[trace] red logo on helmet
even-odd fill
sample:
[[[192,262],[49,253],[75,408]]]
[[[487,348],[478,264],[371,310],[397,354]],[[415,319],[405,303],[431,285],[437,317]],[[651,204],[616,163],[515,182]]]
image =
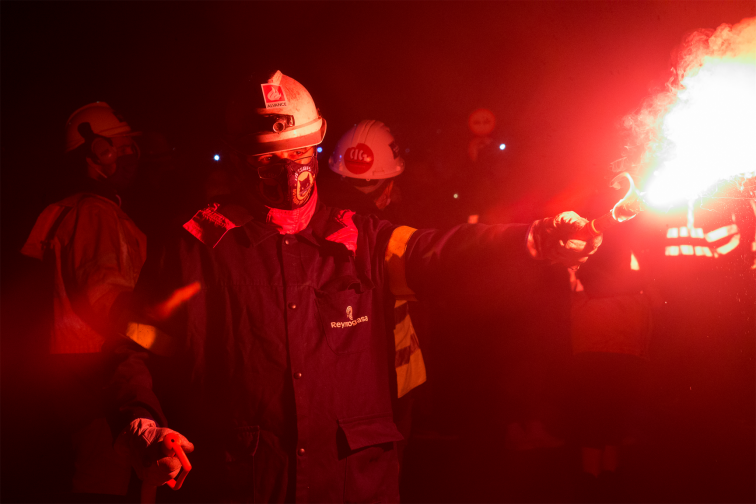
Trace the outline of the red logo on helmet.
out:
[[[344,162],[347,169],[354,174],[361,174],[367,172],[372,166],[374,159],[373,153],[369,146],[361,143],[347,149],[344,155]]]
[[[280,85],[266,83],[261,85],[262,87],[262,91],[266,108],[278,108],[287,106],[286,98],[283,87]]]

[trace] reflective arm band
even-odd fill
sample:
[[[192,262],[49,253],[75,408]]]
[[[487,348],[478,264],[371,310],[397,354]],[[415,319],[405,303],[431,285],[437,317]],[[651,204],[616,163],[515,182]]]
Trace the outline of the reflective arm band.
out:
[[[416,300],[415,293],[408,287],[406,277],[406,260],[405,255],[408,241],[416,229],[406,226],[400,226],[394,230],[388,243],[385,255],[385,261],[387,270],[389,287],[392,293],[397,299]]]
[[[404,300],[397,300],[395,304],[395,319],[396,325],[394,330],[395,350],[395,368],[397,380],[397,388],[398,398],[402,397],[415,388],[426,381],[426,370],[417,335],[411,321],[408,309],[408,302]]]

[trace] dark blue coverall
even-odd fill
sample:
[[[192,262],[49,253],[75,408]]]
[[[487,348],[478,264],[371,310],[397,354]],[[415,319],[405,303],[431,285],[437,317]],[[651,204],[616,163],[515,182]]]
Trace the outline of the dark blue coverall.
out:
[[[165,343],[157,354],[125,338],[112,347],[117,367],[111,391],[115,404],[114,429],[121,429],[134,418],[147,417],[182,433],[197,446],[191,457],[194,467],[176,499],[201,501],[398,502],[398,466],[393,443],[402,438],[392,420],[390,379],[393,372],[393,340],[391,334],[395,296],[403,291],[430,298],[442,290],[450,292],[460,310],[493,309],[491,292],[509,292],[511,307],[523,299],[521,287],[531,272],[547,264],[531,258],[526,249],[528,225],[463,225],[446,232],[399,227],[374,217],[352,216],[358,232],[356,254],[328,238],[345,225],[335,218],[338,211],[319,204],[306,230],[286,236],[237,205],[221,206],[217,212],[235,222],[204,243],[182,229],[159,249],[150,251],[136,290],[147,305],[164,299],[178,288],[200,281],[201,290],[159,327]]]

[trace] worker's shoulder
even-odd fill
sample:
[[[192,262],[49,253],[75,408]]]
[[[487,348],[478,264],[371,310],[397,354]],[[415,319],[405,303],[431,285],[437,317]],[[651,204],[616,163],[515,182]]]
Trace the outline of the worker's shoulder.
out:
[[[117,202],[109,198],[95,193],[85,192],[80,192],[67,197],[54,204],[63,207],[70,207],[78,212],[97,211],[103,211],[115,214],[124,214]]]
[[[323,210],[326,216],[323,236],[330,241],[343,242],[350,250],[371,251],[382,253],[394,231],[398,226],[373,214],[360,214],[348,209],[327,207]],[[357,246],[358,241],[361,245]]]
[[[356,211],[347,207],[342,208],[336,207],[325,207],[321,210],[328,216],[328,221],[342,222],[346,220],[352,221],[358,228],[365,227],[371,227],[376,228],[395,225],[374,213]]]
[[[183,224],[183,229],[204,244],[214,248],[229,230],[243,226],[253,220],[251,213],[243,206],[232,201],[227,202],[219,201],[210,203],[195,213],[193,217]]]
[[[52,204],[48,205],[47,209],[64,207],[62,208],[77,208],[94,206],[109,207],[107,208],[113,207],[118,208],[118,204],[107,198],[94,193],[86,192],[80,192],[68,196]]]
[[[62,228],[66,228],[66,222],[75,221],[79,225],[88,222],[97,222],[105,220],[130,220],[126,214],[122,211],[116,202],[103,196],[92,193],[83,192],[74,194],[48,206],[48,210],[56,209],[64,216]]]

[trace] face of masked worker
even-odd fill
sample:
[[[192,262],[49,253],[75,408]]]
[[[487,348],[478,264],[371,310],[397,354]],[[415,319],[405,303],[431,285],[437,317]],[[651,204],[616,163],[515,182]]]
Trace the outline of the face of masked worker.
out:
[[[314,147],[309,147],[258,155],[251,155],[246,157],[246,162],[242,169],[244,182],[255,197],[267,206],[287,210],[299,208],[308,202],[314,189],[314,184],[318,171],[317,158]]]
[[[123,190],[128,189],[132,186],[136,176],[138,164],[138,156],[135,154],[126,154],[117,158],[116,163],[116,170],[110,180],[114,187],[119,190]]]
[[[367,195],[371,198],[379,210],[384,210],[391,202],[394,195],[394,179],[382,179],[366,180],[348,177],[344,177],[346,181],[359,191]]]
[[[95,161],[90,163],[95,173],[92,178],[104,180],[107,184],[112,186],[118,193],[131,187],[135,178],[139,160],[139,150],[137,146],[130,137],[115,137],[108,140],[116,152],[116,161],[108,164],[100,164]]]

